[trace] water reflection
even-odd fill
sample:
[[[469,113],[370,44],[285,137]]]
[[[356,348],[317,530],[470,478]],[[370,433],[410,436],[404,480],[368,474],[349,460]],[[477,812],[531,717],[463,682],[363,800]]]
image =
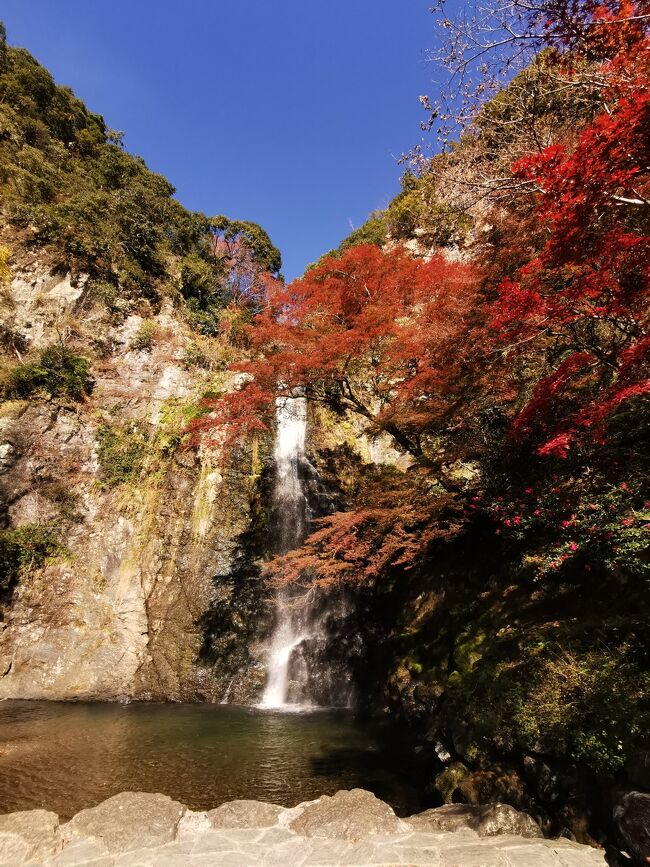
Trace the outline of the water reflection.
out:
[[[411,749],[402,735],[383,727],[362,724],[347,713],[323,711],[309,714],[287,714],[213,705],[167,705],[69,704],[7,701],[0,704],[0,812],[39,808],[51,809],[65,818],[123,790],[163,792],[195,809],[211,808],[229,799],[251,798],[289,805],[340,789],[358,786],[369,789],[390,802],[401,815],[421,807],[415,791]]]

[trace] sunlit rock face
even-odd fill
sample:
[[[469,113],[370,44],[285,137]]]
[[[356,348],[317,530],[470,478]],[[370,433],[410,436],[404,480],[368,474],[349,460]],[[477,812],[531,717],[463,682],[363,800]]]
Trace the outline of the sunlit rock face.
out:
[[[50,274],[36,261],[15,276],[4,303],[3,320],[25,352],[41,349],[61,338],[91,360],[94,388],[86,404],[55,402],[42,395],[0,405],[0,519],[5,528],[57,526],[65,551],[18,584],[3,604],[0,640],[0,697],[67,699],[176,699],[220,701],[229,685],[234,696],[261,689],[264,668],[254,660],[255,634],[267,615],[261,583],[252,563],[257,552],[243,550],[241,538],[251,527],[251,454],[243,449],[224,465],[216,448],[180,447],[189,407],[198,404],[210,373],[185,361],[193,338],[170,304],[145,318],[155,323],[156,341],[146,350],[133,348],[145,317],[133,314],[114,323],[86,294],[86,280]],[[108,484],[100,443],[103,428],[137,433],[145,445],[146,461],[126,482]],[[205,652],[212,609],[219,607],[223,656]],[[250,572],[247,593],[235,593],[233,572],[244,567]]]

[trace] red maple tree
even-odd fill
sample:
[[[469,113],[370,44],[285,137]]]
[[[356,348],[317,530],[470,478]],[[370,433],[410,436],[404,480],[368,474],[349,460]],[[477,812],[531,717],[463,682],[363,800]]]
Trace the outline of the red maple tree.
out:
[[[650,392],[650,357],[648,292],[650,285],[650,95],[648,88],[650,45],[643,22],[634,15],[637,6],[627,2],[612,8],[596,4],[585,9],[594,26],[586,31],[585,41],[577,48],[585,54],[606,59],[601,66],[603,111],[576,137],[520,160],[513,168],[516,178],[533,183],[538,198],[537,213],[549,236],[541,252],[519,270],[514,279],[503,280],[492,308],[493,325],[513,353],[529,356],[543,347],[546,370],[513,425],[515,437],[539,435],[539,453],[564,457],[583,431],[591,430],[601,437],[605,419],[623,402]],[[599,26],[624,18],[622,26]]]
[[[425,262],[402,249],[384,250],[370,244],[351,248],[340,257],[332,256],[287,287],[281,281],[268,281],[265,305],[248,330],[250,360],[232,366],[243,375],[240,389],[208,404],[213,413],[195,423],[196,431],[225,423],[234,437],[269,425],[278,395],[301,392],[311,400],[324,403],[337,410],[351,412],[366,419],[372,431],[390,433],[401,447],[418,458],[422,456],[421,436],[434,415],[447,412],[457,398],[458,374],[467,360],[459,351],[459,337],[465,333],[474,310],[476,279],[472,268],[437,257]]]

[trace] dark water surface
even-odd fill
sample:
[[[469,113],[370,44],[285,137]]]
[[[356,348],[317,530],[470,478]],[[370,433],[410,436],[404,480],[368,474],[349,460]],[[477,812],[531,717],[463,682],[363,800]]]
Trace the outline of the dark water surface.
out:
[[[0,813],[37,808],[52,810],[65,818],[124,790],[162,792],[195,809],[212,808],[228,800],[250,798],[288,806],[345,788],[360,787],[371,790],[391,804],[401,816],[421,808],[414,784],[412,749],[403,735],[387,727],[360,722],[347,712],[281,713],[227,706],[170,704],[108,704],[0,701]]]

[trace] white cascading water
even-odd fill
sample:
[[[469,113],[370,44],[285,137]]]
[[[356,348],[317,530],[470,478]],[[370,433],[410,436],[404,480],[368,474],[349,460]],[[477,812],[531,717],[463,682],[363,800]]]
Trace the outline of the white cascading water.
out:
[[[305,453],[305,443],[307,416],[307,400],[303,397],[283,397],[277,399],[276,414],[277,429],[274,454],[276,474],[274,494],[274,510],[277,517],[277,531],[276,552],[282,554],[299,546],[304,539],[306,527],[306,499],[300,472]],[[288,701],[290,683],[289,678],[292,654],[298,646],[312,635],[308,626],[308,613],[303,606],[297,606],[287,590],[280,590],[276,598],[276,625],[270,641],[267,665],[267,681],[260,706],[266,708],[298,708],[302,704]]]

